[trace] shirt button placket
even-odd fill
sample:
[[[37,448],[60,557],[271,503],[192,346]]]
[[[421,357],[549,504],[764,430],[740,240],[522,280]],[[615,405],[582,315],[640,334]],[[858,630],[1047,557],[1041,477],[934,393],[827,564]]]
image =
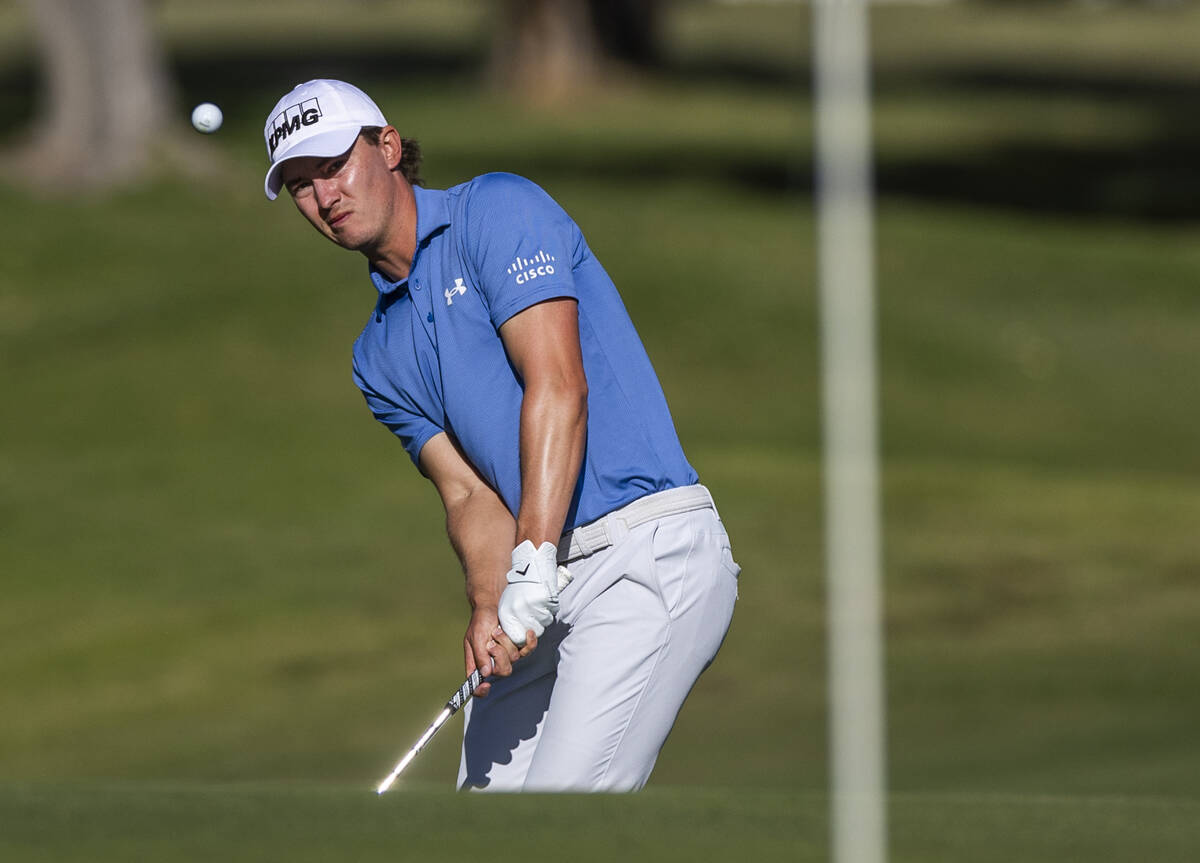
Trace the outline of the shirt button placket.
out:
[[[421,291],[421,285],[419,280],[414,279],[414,291]],[[433,314],[431,311],[427,313],[426,319],[429,323],[433,323]]]
[[[427,311],[425,318],[428,324],[434,324],[434,316],[431,305],[426,305],[422,302],[417,304],[419,308],[423,308]],[[422,288],[419,279],[412,279],[412,285],[414,292],[420,292]],[[431,341],[433,338],[433,333],[431,329],[427,328],[430,335]]]

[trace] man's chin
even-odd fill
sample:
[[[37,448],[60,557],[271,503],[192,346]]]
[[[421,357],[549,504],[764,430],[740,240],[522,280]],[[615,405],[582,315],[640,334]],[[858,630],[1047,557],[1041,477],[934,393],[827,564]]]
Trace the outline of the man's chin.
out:
[[[339,230],[329,230],[326,234],[330,240],[342,248],[353,251],[360,251],[365,247],[366,243],[365,239],[350,232]]]

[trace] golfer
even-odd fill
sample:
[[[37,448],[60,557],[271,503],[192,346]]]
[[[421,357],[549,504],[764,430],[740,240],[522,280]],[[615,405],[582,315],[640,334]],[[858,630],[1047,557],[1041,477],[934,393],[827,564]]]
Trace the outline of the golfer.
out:
[[[312,227],[338,245],[365,255],[375,295],[373,310],[353,349],[353,375],[375,417],[398,437],[419,471],[434,484],[444,504],[448,537],[461,562],[471,611],[463,642],[465,670],[490,676],[467,707],[458,787],[508,791],[618,791],[643,787],[690,688],[717,653],[733,615],[739,570],[712,500],[682,452],[660,384],[618,293],[571,218],[537,185],[513,174],[487,174],[446,190],[425,189],[419,178],[420,150],[399,134],[365,93],[344,81],[313,80],[292,89],[271,111],[264,130],[270,165],[264,185],[268,199],[285,189]]]

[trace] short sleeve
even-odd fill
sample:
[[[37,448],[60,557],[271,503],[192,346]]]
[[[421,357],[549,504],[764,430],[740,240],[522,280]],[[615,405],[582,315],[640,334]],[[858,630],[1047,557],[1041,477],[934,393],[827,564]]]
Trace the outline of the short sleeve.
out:
[[[511,174],[488,174],[476,179],[466,206],[468,247],[466,251],[472,260],[493,326],[497,329],[512,316],[537,303],[554,298],[578,298],[573,278],[573,261],[581,239],[578,228],[561,207],[541,188],[527,179]]]
[[[411,404],[405,405],[403,396],[389,398],[372,387],[360,370],[359,365],[354,363],[354,380],[363,394],[369,408],[376,419],[393,433],[401,442],[413,463],[419,467],[420,452],[426,443],[444,429]]]

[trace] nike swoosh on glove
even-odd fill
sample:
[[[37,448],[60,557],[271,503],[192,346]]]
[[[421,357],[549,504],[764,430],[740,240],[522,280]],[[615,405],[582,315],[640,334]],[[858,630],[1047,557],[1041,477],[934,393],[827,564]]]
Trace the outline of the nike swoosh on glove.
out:
[[[559,602],[559,592],[573,579],[567,568],[557,564],[557,547],[548,541],[535,548],[530,540],[525,540],[513,550],[511,557],[512,565],[506,576],[508,584],[501,596],[498,612],[499,621],[504,631],[517,647],[525,644],[527,630],[533,630],[535,637],[540,637],[557,615]]]

